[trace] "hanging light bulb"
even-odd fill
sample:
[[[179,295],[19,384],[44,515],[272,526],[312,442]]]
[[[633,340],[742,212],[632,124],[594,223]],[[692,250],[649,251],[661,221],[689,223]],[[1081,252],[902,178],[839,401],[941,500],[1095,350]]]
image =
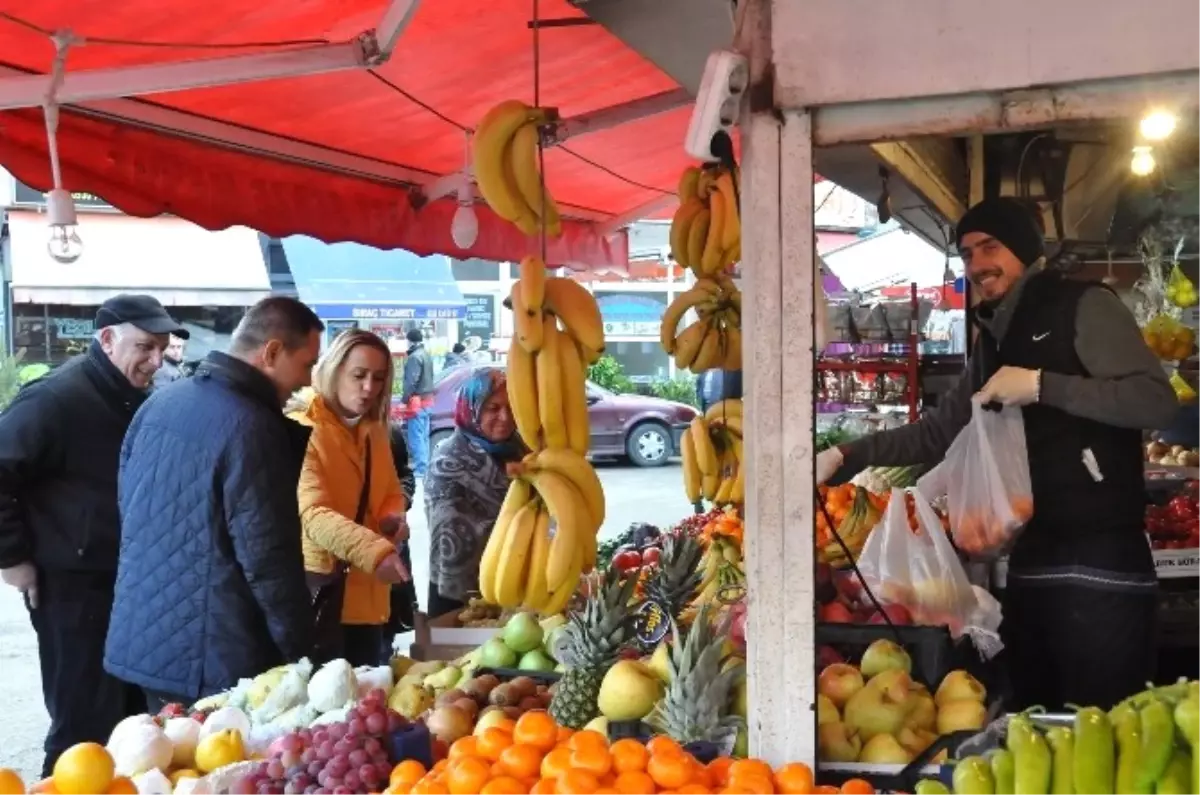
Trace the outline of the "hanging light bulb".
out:
[[[1142,137],[1148,141],[1162,141],[1169,137],[1173,132],[1177,124],[1177,116],[1165,110],[1154,110],[1140,120],[1139,129]]]
[[[1156,163],[1151,146],[1137,146],[1133,148],[1133,154],[1130,164],[1131,172],[1137,176],[1148,176],[1156,169]]]
[[[470,249],[477,241],[479,229],[478,218],[474,208],[473,185],[471,175],[470,150],[470,132],[466,136],[466,151],[460,182],[457,191],[458,206],[451,222],[451,237],[456,246],[461,249]]]
[[[66,264],[75,262],[83,254],[83,243],[77,232],[77,223],[76,210],[73,197],[69,192],[61,188],[55,188],[47,195],[47,210],[50,226],[50,237],[47,244],[48,253],[56,261]]]

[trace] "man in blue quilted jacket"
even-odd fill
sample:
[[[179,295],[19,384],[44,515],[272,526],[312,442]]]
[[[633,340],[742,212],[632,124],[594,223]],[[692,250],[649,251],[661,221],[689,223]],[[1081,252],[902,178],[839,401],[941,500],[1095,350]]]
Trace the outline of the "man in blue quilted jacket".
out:
[[[136,415],[123,443],[118,488],[122,527],[116,590],[103,665],[110,674],[145,690],[152,710],[172,701],[188,702],[235,685],[237,681],[309,654],[313,619],[303,568],[297,487],[309,432],[282,414],[283,402],[308,383],[319,354],[323,325],[310,309],[292,298],[270,297],[252,307],[234,332],[229,353],[211,352],[191,377],[151,396]]]

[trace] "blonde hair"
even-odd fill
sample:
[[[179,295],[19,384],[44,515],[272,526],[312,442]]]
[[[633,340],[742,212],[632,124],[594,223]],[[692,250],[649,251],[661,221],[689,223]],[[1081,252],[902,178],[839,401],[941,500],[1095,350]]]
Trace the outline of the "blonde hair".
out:
[[[387,361],[385,382],[375,405],[364,414],[365,419],[387,422],[390,414],[390,402],[394,378],[394,361],[386,343],[377,335],[362,329],[348,329],[337,336],[320,358],[313,375],[313,389],[332,407],[337,406],[337,378],[351,351],[362,344],[379,351]]]

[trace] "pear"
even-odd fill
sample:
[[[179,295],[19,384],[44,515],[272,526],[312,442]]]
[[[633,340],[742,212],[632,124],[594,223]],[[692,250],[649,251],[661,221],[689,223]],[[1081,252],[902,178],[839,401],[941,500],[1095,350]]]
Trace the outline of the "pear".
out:
[[[827,723],[840,722],[841,717],[837,707],[828,697],[822,694],[818,694],[817,701],[817,706],[818,724],[823,725]]]
[[[982,703],[986,701],[987,690],[978,680],[966,671],[959,669],[947,674],[939,685],[934,697],[936,705],[940,708],[944,702],[967,699],[972,699]]]
[[[598,716],[587,723],[584,727],[585,730],[589,730],[597,732],[606,737],[608,736],[608,731],[609,719],[603,716]]]
[[[977,731],[983,728],[987,719],[987,708],[981,703],[971,698],[948,701],[939,706],[937,714],[937,730],[939,734],[948,734],[955,731]]]
[[[936,725],[937,711],[934,698],[929,695],[927,691],[923,692],[913,689],[906,700],[906,708],[907,716],[904,722],[906,727],[928,731],[933,731]]]
[[[904,671],[892,670],[883,673],[873,679],[860,691],[850,698],[843,711],[844,722],[861,736],[864,741],[869,741],[875,736],[881,734],[895,734],[902,728],[906,717],[911,680]]]
[[[932,730],[916,729],[905,726],[897,735],[897,739],[901,746],[914,757],[921,753],[937,739],[937,735]]]
[[[867,741],[860,752],[859,761],[870,764],[883,764],[906,765],[911,761],[912,757],[892,734],[877,734]]]
[[[640,720],[650,714],[663,693],[663,685],[658,676],[645,665],[635,660],[619,660],[604,676],[597,699],[597,706],[601,714],[612,721]]]
[[[823,724],[818,726],[818,756],[821,761],[830,762],[857,762],[863,744],[859,737],[844,723],[837,721]]]
[[[544,634],[543,628],[531,613],[525,612],[520,612],[511,617],[505,624],[502,633],[503,642],[510,649],[519,655],[524,654],[540,647],[542,643]]]
[[[647,667],[656,674],[661,681],[666,684],[670,684],[671,678],[669,663],[669,652],[667,642],[664,640],[658,644],[650,658],[646,663]]]
[[[911,674],[912,662],[910,655],[900,646],[892,640],[884,639],[879,639],[870,644],[861,658],[860,668],[864,677],[870,679],[887,670],[900,670]]]

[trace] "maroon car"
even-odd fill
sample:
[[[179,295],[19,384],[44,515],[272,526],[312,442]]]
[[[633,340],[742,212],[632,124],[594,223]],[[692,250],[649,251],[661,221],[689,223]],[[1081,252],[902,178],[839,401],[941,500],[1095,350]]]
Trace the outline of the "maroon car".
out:
[[[695,409],[685,404],[648,396],[615,394],[589,381],[587,387],[591,436],[590,456],[595,457],[627,457],[634,465],[646,467],[664,465],[677,451],[680,436],[697,413]],[[436,380],[431,420],[431,448],[435,448],[454,431],[453,412],[458,388],[475,368],[468,366],[460,366],[440,372]],[[396,397],[393,401],[393,414],[400,401]],[[499,367],[495,365],[476,365],[480,367]]]

